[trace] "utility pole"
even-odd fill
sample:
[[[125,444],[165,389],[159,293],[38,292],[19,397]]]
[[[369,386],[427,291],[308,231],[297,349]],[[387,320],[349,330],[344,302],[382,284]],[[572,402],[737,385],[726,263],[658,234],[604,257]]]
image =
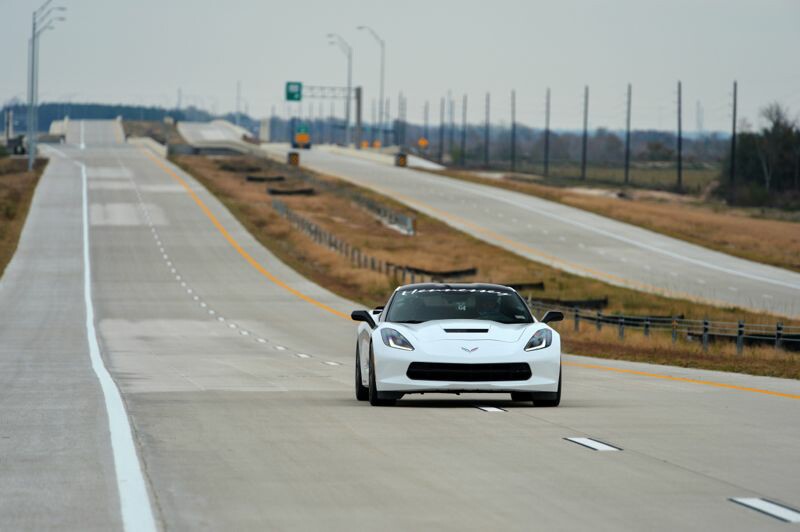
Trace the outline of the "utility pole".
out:
[[[355,88],[355,136],[354,143],[357,150],[361,150],[362,128],[362,87],[359,86]]]
[[[467,94],[464,94],[462,100],[462,125],[461,134],[460,157],[460,164],[463,168],[465,166],[466,156],[466,142],[467,120]]]
[[[511,164],[511,170],[512,172],[516,171],[516,122],[515,109],[516,105],[515,98],[515,90],[511,90],[511,95]]]
[[[39,37],[45,31],[53,29],[56,22],[67,20],[62,16],[48,18],[55,11],[62,12],[66,11],[66,7],[60,6],[51,7],[45,11],[53,0],[46,0],[41,6],[32,13],[32,29],[29,41],[29,66],[27,119],[28,167],[29,171],[33,169],[35,159],[38,129],[38,77]]]
[[[630,161],[631,122],[631,114],[632,92],[632,87],[630,83],[628,83],[627,90],[627,101],[626,124],[625,152],[624,171],[624,183],[627,187],[630,181],[629,177]]]
[[[677,97],[678,95],[677,104],[677,191],[681,193],[682,187],[682,86],[681,81],[678,81],[677,90],[678,90]]]
[[[581,179],[586,180],[587,147],[588,139],[588,116],[589,94],[589,88],[587,84],[584,92],[583,127],[582,148],[581,171]]]
[[[449,149],[451,153],[454,148],[455,144],[455,106],[454,101],[452,97],[452,92],[448,89],[449,120]]]
[[[388,136],[389,128],[385,126],[389,123],[390,109],[390,98],[385,98],[384,115],[383,138],[382,146],[384,145],[388,145]]]
[[[429,130],[429,101],[426,100],[424,107],[424,124],[423,137],[430,143]]]
[[[551,101],[550,94],[550,88],[547,88],[546,95],[545,127],[544,150],[544,165],[543,172],[546,178],[549,174],[549,151],[550,129],[550,105]]]
[[[235,125],[239,126],[240,109],[241,95],[241,81],[237,81],[236,90],[236,105],[235,120]]]
[[[484,139],[484,165],[487,169],[489,165],[490,153],[490,145],[489,147],[490,139],[490,94],[491,93],[487,92],[485,102],[485,116]]]
[[[731,141],[730,170],[730,195],[729,202],[732,203],[735,199],[735,178],[736,156],[736,140],[737,132],[736,134],[737,120],[737,90],[738,86],[737,81],[734,81],[733,86],[732,130]]]
[[[334,45],[338,45],[340,49],[345,55],[347,59],[347,82],[346,99],[345,122],[345,145],[349,145],[351,138],[350,120],[351,112],[352,86],[352,47],[339,34],[328,34],[329,44]]]
[[[385,42],[371,27],[362,25],[357,27],[358,30],[367,30],[378,43],[380,48],[380,68],[379,103],[380,110],[379,123],[381,128],[385,127],[385,123],[384,106],[383,102],[384,98],[385,70]]]
[[[440,101],[440,118],[439,137],[438,156],[438,160],[441,165],[443,163],[444,151],[444,135],[445,113],[445,99],[443,96]]]

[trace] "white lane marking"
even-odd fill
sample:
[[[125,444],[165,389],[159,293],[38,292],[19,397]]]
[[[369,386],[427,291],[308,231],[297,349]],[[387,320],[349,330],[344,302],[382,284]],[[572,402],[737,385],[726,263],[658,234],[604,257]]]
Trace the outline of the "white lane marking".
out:
[[[266,343],[266,340],[263,338],[257,338],[257,342],[262,343]]]
[[[341,364],[337,362],[331,361],[324,361],[323,363],[330,366],[340,366]]]
[[[193,295],[193,300],[195,301],[199,301],[200,297],[199,299],[199,296],[195,295],[194,297]]]
[[[123,526],[126,531],[156,531],[155,520],[141,466],[134,442],[131,427],[119,389],[104,364],[100,350],[95,324],[95,316],[92,302],[90,248],[88,210],[88,190],[86,166],[81,163],[82,191],[84,288],[84,297],[86,316],[86,330],[91,364],[100,384],[104,399],[109,423],[109,429],[122,517]]]
[[[238,328],[236,327],[238,326],[234,323],[229,323],[229,328],[234,329]]]
[[[81,150],[85,150],[86,145],[85,144],[84,123],[83,119],[80,123],[80,148]]]
[[[280,345],[276,345],[275,347],[276,349],[281,351],[286,350],[286,347]]]
[[[792,523],[800,523],[800,511],[788,507],[762,498],[729,498],[730,501],[755,510],[785,522]]]
[[[207,304],[204,302],[200,302],[200,307],[205,308],[207,307]]]
[[[564,439],[572,442],[597,451],[619,451],[623,449],[621,449],[599,441],[590,438],[582,437],[572,437]]]
[[[213,309],[209,309],[208,312],[211,315],[217,314],[216,313]]]
[[[249,336],[249,332],[245,330],[240,330],[240,334],[244,336]]]
[[[301,353],[297,353],[296,356],[300,358],[307,359],[307,358],[311,358],[311,356],[307,354]]]
[[[223,322],[225,321],[225,318],[221,316],[217,317],[218,321]]]
[[[506,412],[506,410],[501,408],[490,406],[483,406],[477,405],[476,408],[483,411],[488,412]]]

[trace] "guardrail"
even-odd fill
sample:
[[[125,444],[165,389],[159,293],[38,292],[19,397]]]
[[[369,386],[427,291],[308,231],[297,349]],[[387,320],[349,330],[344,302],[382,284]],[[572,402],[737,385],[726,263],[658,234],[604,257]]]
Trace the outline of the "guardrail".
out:
[[[747,323],[743,321],[733,322],[687,319],[681,316],[646,316],[611,314],[604,314],[600,311],[591,312],[574,307],[566,307],[538,301],[528,298],[528,305],[534,313],[542,313],[548,310],[558,310],[564,313],[566,320],[572,320],[574,332],[579,332],[582,322],[593,324],[599,332],[604,326],[616,327],[620,340],[624,340],[626,329],[640,329],[646,337],[652,332],[657,331],[671,332],[673,343],[680,337],[702,341],[703,350],[707,351],[710,341],[727,341],[736,342],[737,353],[741,354],[745,345],[772,345],[776,348],[783,348],[791,350],[800,350],[800,326],[785,326],[780,321],[773,324],[761,324]]]
[[[299,178],[312,184],[317,188],[342,196],[346,197],[363,208],[370,212],[387,225],[407,235],[414,235],[416,231],[416,220],[414,216],[407,215],[385,206],[355,191],[349,190],[343,190],[338,185],[302,172],[303,173],[299,173]]]
[[[474,275],[477,271],[473,269],[467,269],[454,272],[443,272],[439,274],[423,273],[420,269],[391,263],[365,253],[361,249],[351,245],[337,236],[323,229],[318,225],[293,211],[283,202],[273,197],[272,207],[295,227],[310,237],[317,243],[348,258],[357,267],[364,268],[393,277],[400,284],[423,282],[433,282],[442,281],[448,278],[456,278],[462,275]]]

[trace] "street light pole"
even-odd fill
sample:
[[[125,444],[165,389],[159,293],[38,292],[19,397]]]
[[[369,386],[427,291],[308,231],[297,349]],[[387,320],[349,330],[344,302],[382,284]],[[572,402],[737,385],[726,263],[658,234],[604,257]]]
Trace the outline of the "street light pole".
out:
[[[34,165],[36,149],[36,136],[38,129],[38,41],[41,34],[45,31],[53,29],[53,22],[67,20],[63,17],[47,18],[55,11],[67,11],[63,6],[51,7],[45,13],[44,11],[54,0],[48,0],[32,13],[32,29],[29,41],[29,63],[27,128],[28,154],[28,171],[32,170]]]
[[[379,125],[381,130],[385,129],[384,118],[384,95],[385,73],[385,42],[371,27],[362,25],[357,27],[358,30],[367,30],[379,44],[381,52],[380,70],[379,101],[381,102],[379,116]]]
[[[332,45],[338,45],[347,58],[347,88],[345,120],[345,144],[349,145],[351,138],[350,131],[351,98],[352,100],[352,48],[339,34],[328,34],[328,39],[336,39],[328,42]]]

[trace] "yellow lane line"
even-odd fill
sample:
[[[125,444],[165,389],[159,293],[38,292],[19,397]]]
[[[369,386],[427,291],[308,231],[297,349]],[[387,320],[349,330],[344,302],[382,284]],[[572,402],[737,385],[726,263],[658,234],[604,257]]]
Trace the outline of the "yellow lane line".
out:
[[[290,286],[270,272],[246,251],[221,223],[209,208],[191,188],[186,181],[160,159],[145,150],[144,153],[158,166],[177,181],[186,191],[216,228],[234,249],[256,270],[273,283],[301,299],[325,311],[349,321],[351,317],[309,296]]]
[[[267,270],[242,248],[206,205],[191,188],[188,183],[160,159],[148,151],[142,150],[143,153],[181,185],[218,230],[238,253],[254,268],[265,277],[277,285],[303,300],[338,317],[350,320],[349,316],[291,287]],[[677,381],[728,389],[775,396],[793,399],[800,399],[800,395],[796,395],[754,388],[745,387],[723,383],[658,374],[607,366],[563,361],[562,363],[566,365],[619,373],[624,373],[666,380]]]
[[[566,361],[562,361],[562,364],[572,366],[591,369],[619,373],[629,374],[665,380],[675,381],[734,390],[768,395],[792,399],[800,400],[800,395],[785,393],[762,389],[741,386],[730,384],[711,381],[666,375],[602,365],[581,363]]]

